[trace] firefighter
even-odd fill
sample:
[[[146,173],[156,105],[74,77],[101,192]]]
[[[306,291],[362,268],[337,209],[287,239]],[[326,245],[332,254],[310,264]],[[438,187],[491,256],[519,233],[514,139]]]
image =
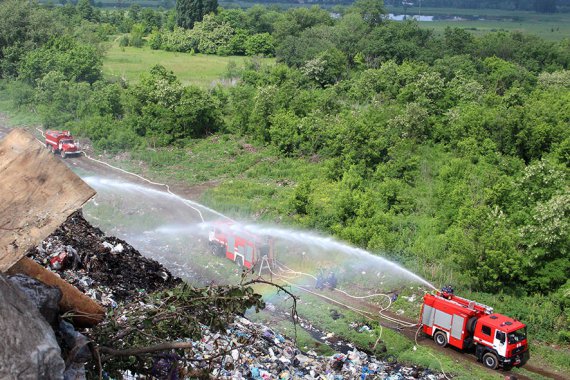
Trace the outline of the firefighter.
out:
[[[442,291],[443,298],[444,297],[448,299],[451,299],[454,293],[454,290],[452,286],[448,284],[449,285],[444,286],[441,291]]]
[[[337,284],[337,280],[335,275],[334,272],[331,271],[327,280],[327,283],[330,290],[334,290],[336,288]]]
[[[320,269],[317,275],[315,288],[318,289],[323,289],[325,285],[325,283],[324,274],[322,269]]]

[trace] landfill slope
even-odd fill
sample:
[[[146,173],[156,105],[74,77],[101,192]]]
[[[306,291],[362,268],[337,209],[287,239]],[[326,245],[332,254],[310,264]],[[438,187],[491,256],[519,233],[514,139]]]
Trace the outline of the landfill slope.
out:
[[[169,271],[156,261],[142,256],[138,251],[125,241],[114,237],[108,237],[98,228],[93,226],[83,218],[82,211],[77,211],[41,243],[27,252],[28,256],[43,266],[57,273],[64,279],[82,291],[108,306],[112,306],[117,302],[130,301],[135,299],[143,294],[173,287],[182,281],[174,277]],[[64,260],[55,260],[62,252],[67,252],[69,257]]]
[[[145,374],[158,378],[170,378],[176,372],[175,378],[193,378],[197,374],[205,374],[220,379],[327,379],[333,380],[378,378],[391,379],[425,379],[436,380],[445,379],[444,375],[422,368],[381,361],[355,348],[347,353],[337,353],[331,356],[321,356],[312,351],[302,352],[291,339],[282,335],[265,325],[252,322],[237,314],[234,320],[222,331],[215,331],[205,325],[201,325],[200,340],[184,336],[172,337],[173,341],[188,343],[189,348],[182,350],[165,350],[153,353],[151,368],[146,369]],[[140,309],[141,315],[149,308],[143,301],[145,296],[156,291],[171,289],[180,284],[181,280],[172,276],[170,272],[156,261],[144,257],[135,249],[123,240],[107,236],[99,229],[89,224],[83,217],[81,211],[77,211],[63,224],[39,245],[27,252],[28,256],[50,270],[58,273],[61,277],[114,311],[114,321],[128,320],[127,315],[121,315],[123,310]],[[136,375],[132,368],[126,368],[132,375]],[[104,329],[105,321],[99,328]],[[98,337],[91,336],[96,342]]]

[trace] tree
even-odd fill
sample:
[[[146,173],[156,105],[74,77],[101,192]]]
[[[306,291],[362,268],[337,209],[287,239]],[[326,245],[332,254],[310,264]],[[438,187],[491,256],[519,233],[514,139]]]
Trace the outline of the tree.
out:
[[[138,47],[142,47],[144,43],[144,25],[140,23],[135,23],[132,27],[130,35],[131,37],[129,43],[131,46]]]
[[[140,136],[144,137],[153,145],[164,146],[185,138],[194,137],[200,137],[220,129],[222,123],[217,101],[206,92],[194,86],[184,87],[172,72],[167,70],[162,65],[156,65],[149,72],[142,75],[139,82],[128,91],[129,113],[126,118],[130,128]]]
[[[444,33],[444,41],[446,49],[454,55],[461,54],[469,54],[473,50],[474,46],[474,38],[473,34],[463,29],[457,28],[446,27]]]
[[[198,40],[198,51],[207,54],[227,54],[229,51],[229,44],[234,31],[228,23],[224,22],[218,23],[216,19],[213,15],[209,14],[204,16],[203,21],[194,23],[194,29],[188,32]]]
[[[269,57],[273,56],[275,53],[273,38],[269,33],[259,33],[248,37],[245,43],[245,53],[250,56],[259,55]]]
[[[17,70],[20,60],[28,53],[34,49],[40,47],[52,37],[56,37],[62,34],[65,26],[57,21],[55,12],[46,10],[34,2],[30,4],[28,1],[10,0],[0,2],[0,78],[10,77],[14,77],[18,75]]]
[[[340,80],[342,76],[347,70],[347,58],[341,51],[335,48],[331,48],[321,53],[315,58],[306,62],[302,69],[303,72],[306,76],[315,81],[320,85],[324,87],[335,83]]]
[[[176,17],[177,25],[183,28],[192,29],[195,23],[201,21],[205,15],[216,12],[218,7],[218,0],[177,0],[176,5]]]
[[[564,194],[556,195],[546,202],[538,204],[532,212],[532,220],[531,224],[522,228],[521,233],[524,238],[532,263],[529,267],[529,281],[532,288],[544,292],[548,292],[565,283],[570,275],[570,264],[568,260],[570,243],[570,191]]]
[[[79,0],[77,3],[77,10],[80,16],[85,19],[90,21],[94,19],[94,10],[92,4],[90,0]]]
[[[383,20],[383,16],[387,13],[384,7],[384,0],[358,0],[354,2],[354,6],[359,13],[360,13],[362,17],[369,25],[373,26],[381,24]]]
[[[92,83],[101,78],[102,59],[101,55],[94,46],[87,44],[82,44],[67,36],[54,38],[50,42],[41,48],[29,52],[22,60],[19,69],[20,77],[32,83],[41,78],[50,71],[57,71],[63,74],[66,79],[70,81],[84,81]]]

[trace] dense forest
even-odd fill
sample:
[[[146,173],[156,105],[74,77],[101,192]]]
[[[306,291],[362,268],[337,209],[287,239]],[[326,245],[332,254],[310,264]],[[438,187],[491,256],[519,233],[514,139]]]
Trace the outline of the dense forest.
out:
[[[369,250],[383,252],[436,281],[454,280],[458,285],[478,291],[504,294],[524,300],[512,306],[511,314],[524,318],[532,306],[541,308],[540,333],[546,339],[570,342],[570,190],[568,178],[570,161],[570,39],[551,43],[523,33],[492,32],[477,38],[465,30],[448,28],[440,35],[421,28],[415,21],[395,22],[385,20],[382,1],[359,0],[338,19],[319,7],[276,10],[257,5],[249,10],[187,7],[180,0],[178,8],[166,11],[134,6],[126,10],[100,10],[85,0],[53,8],[16,0],[0,2],[0,90],[8,93],[16,106],[37,112],[46,128],[66,128],[91,139],[96,148],[110,152],[178,149],[182,158],[186,143],[215,134],[240,136],[253,143],[274,149],[280,157],[293,158],[309,166],[316,162],[322,170],[296,183],[285,207],[265,211],[267,219],[284,214],[288,223],[325,232]],[[156,65],[135,84],[101,75],[105,42],[118,36],[122,45],[189,53],[253,56],[245,68],[229,66],[227,76],[237,84],[206,89],[183,85],[171,71]],[[276,56],[277,64],[263,66],[255,56]]]

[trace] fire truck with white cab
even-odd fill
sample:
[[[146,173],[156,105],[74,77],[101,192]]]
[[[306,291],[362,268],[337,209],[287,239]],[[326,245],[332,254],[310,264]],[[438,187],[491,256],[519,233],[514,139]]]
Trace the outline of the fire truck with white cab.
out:
[[[70,132],[71,131],[67,131],[47,130],[45,133],[45,145],[52,153],[56,154],[60,154],[63,159],[70,155],[77,154],[81,153],[79,146],[74,140]]]
[[[509,317],[494,312],[491,307],[454,295],[451,287],[444,287],[441,292],[425,295],[420,317],[420,321],[424,333],[433,338],[436,344],[442,347],[449,345],[462,350],[474,350],[476,356],[487,368],[495,369],[500,366],[508,370],[514,366],[519,367],[525,364],[529,358],[528,343],[526,333],[526,325]]]

